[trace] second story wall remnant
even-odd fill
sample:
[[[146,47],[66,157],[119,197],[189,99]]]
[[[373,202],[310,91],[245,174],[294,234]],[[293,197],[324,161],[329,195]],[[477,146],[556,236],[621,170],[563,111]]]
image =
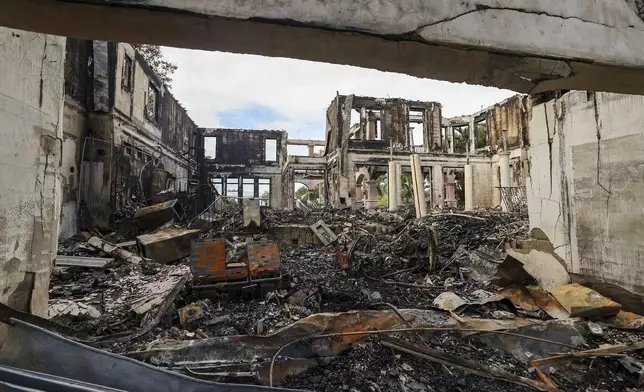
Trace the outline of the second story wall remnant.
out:
[[[440,150],[442,144],[441,133],[442,107],[440,103],[408,100],[396,98],[379,98],[350,95],[338,95],[327,110],[327,153],[343,147],[354,148],[377,149],[389,147],[391,142],[399,148],[414,149],[420,152],[426,152],[434,150]]]
[[[287,159],[287,132],[277,130],[257,130],[214,128],[200,128],[199,133],[199,138],[196,149],[204,154],[198,158],[200,173],[200,183],[213,186],[218,194],[230,198],[240,198],[259,197],[263,206],[281,207],[281,169]]]
[[[444,151],[452,153],[466,153],[469,148],[470,153],[487,151],[495,153],[503,150],[503,131],[507,131],[507,144],[509,148],[527,147],[529,143],[529,120],[531,116],[531,98],[526,95],[516,95],[473,114],[469,115],[443,119],[443,133],[446,139]]]
[[[74,203],[63,207],[63,227],[60,233],[74,235],[72,224],[82,203],[83,216],[90,220],[89,224],[99,226],[108,225],[111,215],[129,205],[145,203],[161,191],[180,192],[187,190],[190,177],[196,177],[195,151],[192,147],[197,136],[197,127],[184,109],[132,45],[124,43],[71,39],[67,39],[67,52],[65,68],[65,93],[64,128],[66,141],[63,148],[64,159],[75,163],[69,178],[75,178],[74,187],[65,188],[63,199]]]

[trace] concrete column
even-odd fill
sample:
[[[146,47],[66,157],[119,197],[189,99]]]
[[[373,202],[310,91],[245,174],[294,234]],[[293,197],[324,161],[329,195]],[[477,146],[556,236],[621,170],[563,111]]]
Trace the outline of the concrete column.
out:
[[[432,202],[432,206],[438,206],[442,208],[444,204],[444,180],[443,169],[441,165],[436,165],[432,167],[432,189],[433,193]]]
[[[393,212],[397,210],[399,205],[398,204],[399,197],[398,192],[398,182],[400,182],[400,179],[397,174],[397,164],[391,160],[388,165],[388,202],[389,210]]]
[[[308,155],[309,157],[313,157],[314,155],[314,145],[308,145]]]
[[[414,200],[416,212],[416,217],[419,218],[426,216],[427,212],[426,207],[426,202],[424,188],[424,178],[421,165],[420,164],[420,156],[417,154],[411,154],[410,157],[410,161],[412,173],[413,186],[414,194]]]
[[[0,147],[0,250],[0,302],[18,310],[47,318],[48,297],[51,266],[57,250],[61,201],[60,165],[63,134],[65,38],[5,28],[0,28],[0,99],[0,132],[3,142]],[[0,325],[0,346],[6,336],[6,326]]]
[[[449,207],[456,207],[457,203],[455,192],[456,190],[456,175],[451,170],[446,177],[445,188],[445,204]]]
[[[396,179],[397,177],[396,186],[396,194],[397,198],[396,202],[398,206],[402,206],[402,166],[400,163],[396,163]]]
[[[449,141],[448,144],[448,153],[454,153],[454,130],[452,125],[449,125],[447,128],[447,136]]]
[[[355,196],[356,204],[355,202],[355,207],[357,208],[361,208],[364,206],[363,197],[362,185],[356,185]]]
[[[492,165],[492,198],[493,206],[501,206],[500,180],[499,175],[500,172],[498,163]]]
[[[376,180],[368,180],[370,181],[366,181],[367,189],[367,195],[366,208],[369,209],[375,209],[377,206],[378,201],[377,199],[377,195],[378,181]]]
[[[473,168],[471,164],[466,164],[464,168],[464,182],[465,204],[465,211],[472,211],[474,208],[474,200],[473,177]]]
[[[501,184],[501,188],[507,188],[511,187],[510,168],[509,162],[510,152],[506,151],[499,154],[499,164],[501,177],[500,180]],[[504,211],[507,211],[507,206],[502,201],[502,207]]]
[[[475,135],[475,127],[474,118],[473,116],[470,120],[468,128],[469,142],[469,151],[474,153],[476,144]]]

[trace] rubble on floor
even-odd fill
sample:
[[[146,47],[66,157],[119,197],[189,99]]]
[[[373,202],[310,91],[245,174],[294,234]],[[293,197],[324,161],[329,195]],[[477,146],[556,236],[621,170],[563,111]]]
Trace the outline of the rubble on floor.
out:
[[[311,391],[578,391],[614,391],[640,387],[644,317],[620,309],[620,304],[587,287],[571,283],[562,265],[553,267],[554,278],[538,264],[544,245],[531,243],[527,217],[488,208],[471,213],[440,212],[415,220],[412,207],[399,212],[351,210],[306,210],[282,211],[261,207],[261,216],[245,221],[242,206],[228,203],[206,219],[181,220],[182,210],[173,202],[138,214],[147,220],[135,228],[123,226],[97,240],[108,247],[87,245],[90,234],[60,243],[59,254],[73,257],[114,259],[101,266],[90,259],[87,266],[57,266],[50,282],[50,320],[76,332],[67,336],[81,343],[146,362],[162,369],[209,381],[270,385]],[[279,237],[288,226],[307,235],[306,240]],[[166,241],[167,233],[181,233],[176,242]],[[142,236],[164,242],[133,240]],[[558,263],[556,256],[543,263]],[[193,230],[198,220],[200,233]]]

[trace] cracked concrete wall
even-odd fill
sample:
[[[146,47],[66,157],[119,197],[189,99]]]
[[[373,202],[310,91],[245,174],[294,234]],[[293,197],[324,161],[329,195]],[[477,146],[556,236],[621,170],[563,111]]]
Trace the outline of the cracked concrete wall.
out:
[[[0,268],[0,301],[16,309],[47,317],[48,288],[51,265],[57,249],[59,208],[61,200],[60,181],[59,177],[63,136],[62,127],[64,88],[63,76],[64,72],[65,38],[5,28],[0,28],[0,128],[3,138],[0,155]],[[0,330],[0,341],[5,337]]]
[[[530,176],[527,180],[529,213],[531,227],[541,229],[554,245],[555,252],[565,260],[569,272],[592,276],[606,282],[613,283],[643,295],[644,289],[640,278],[644,270],[644,208],[644,159],[640,153],[644,148],[644,115],[641,110],[644,105],[644,97],[602,93],[571,92],[558,99],[534,107],[530,124]]]
[[[60,175],[62,190],[62,200],[59,237],[65,239],[77,234],[78,230],[77,213],[77,206],[81,153],[84,138],[87,126],[86,110],[70,97],[66,97],[63,112],[63,137],[61,167],[61,171]]]
[[[565,2],[526,0],[478,0],[463,2],[444,0],[362,0],[347,2],[342,0],[316,1],[312,0],[278,1],[260,4],[252,0],[108,0],[24,0],[3,2],[0,25],[60,35],[125,42],[149,43],[192,48],[295,58],[367,67],[450,81],[496,86],[522,92],[582,89],[631,93],[644,93],[644,28],[640,0],[570,0]]]

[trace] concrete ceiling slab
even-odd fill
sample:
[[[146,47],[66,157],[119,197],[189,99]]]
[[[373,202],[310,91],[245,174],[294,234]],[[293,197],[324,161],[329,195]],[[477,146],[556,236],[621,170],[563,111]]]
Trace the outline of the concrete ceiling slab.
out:
[[[563,2],[528,0],[476,0],[457,2],[447,0],[183,0],[0,0],[0,25],[26,30],[81,38],[155,44],[189,48],[292,58],[358,66],[442,80],[498,87],[528,93],[562,89],[593,90],[644,94],[644,23],[638,13],[638,0],[570,0]]]

